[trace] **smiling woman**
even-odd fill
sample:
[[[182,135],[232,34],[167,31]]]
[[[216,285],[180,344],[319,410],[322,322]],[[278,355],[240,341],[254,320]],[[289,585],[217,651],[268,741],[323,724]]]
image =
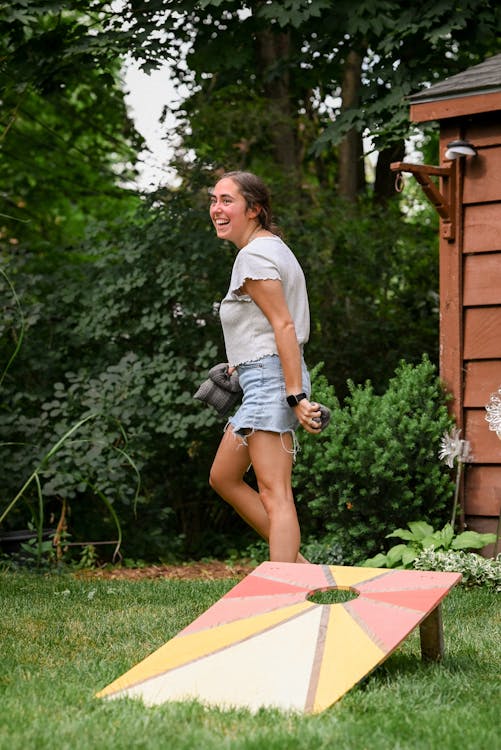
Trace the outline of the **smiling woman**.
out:
[[[240,249],[249,242],[261,227],[260,223],[256,220],[257,210],[254,209],[252,213],[246,209],[246,203],[244,198],[238,190],[236,185],[231,178],[223,178],[217,185],[211,195],[211,206],[210,211],[212,220],[219,238],[231,241]]]
[[[279,233],[278,227],[272,223],[269,193],[263,183],[251,173],[230,172],[218,182],[211,194],[211,204],[210,213],[219,238],[231,240],[239,249],[248,244],[259,231],[262,236],[273,236]],[[237,175],[246,174],[246,181],[241,186],[237,181]],[[225,228],[232,229],[238,233],[234,236],[230,236],[225,232]],[[238,228],[245,233],[241,236],[238,232]]]
[[[318,434],[320,428],[318,404],[310,402],[310,377],[302,354],[309,337],[309,306],[304,274],[293,253],[277,234],[272,218],[270,198],[267,188],[257,176],[246,172],[229,172],[220,179],[210,193],[210,216],[218,237],[233,243],[239,250],[233,268],[228,292],[221,304],[220,313],[230,374],[237,369],[243,393],[243,404],[229,420],[211,470],[210,484],[269,544],[271,560],[279,562],[306,562],[299,553],[300,533],[291,485],[292,466],[297,446],[295,431],[300,423],[309,433]],[[257,480],[258,492],[244,481],[245,472],[252,463]]]

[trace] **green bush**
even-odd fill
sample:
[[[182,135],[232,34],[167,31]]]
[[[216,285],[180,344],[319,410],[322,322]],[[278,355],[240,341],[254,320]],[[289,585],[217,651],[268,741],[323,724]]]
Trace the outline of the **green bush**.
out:
[[[52,250],[53,266],[41,274],[37,256],[26,251],[9,259],[8,275],[0,278],[0,308],[8,312],[0,327],[0,363],[17,355],[0,385],[0,454],[5,467],[0,517],[42,460],[36,479],[7,515],[1,531],[26,527],[34,518],[39,525],[41,496],[46,520],[55,526],[66,503],[68,527],[73,542],[116,540],[116,532],[110,509],[118,516],[123,532],[123,552],[129,556],[169,559],[197,548],[211,524],[211,513],[221,508],[215,497],[208,500],[208,468],[219,437],[216,413],[194,402],[192,395],[212,364],[221,360],[222,335],[214,304],[226,291],[226,269],[231,263],[208,225],[205,193],[197,209],[187,206],[184,195],[174,195],[163,204],[138,210],[133,222],[119,217],[107,226],[89,225],[88,236],[78,248]],[[74,425],[96,414],[47,461],[42,459]],[[24,331],[23,347],[14,346]],[[14,286],[20,303],[12,296]]]
[[[313,398],[328,405],[332,411],[331,423],[321,436],[304,436],[293,479],[304,530],[320,539],[327,538],[331,547],[334,539],[341,544],[343,560],[347,563],[356,563],[383,550],[388,530],[405,525],[409,518],[421,518],[435,525],[445,522],[446,509],[450,507],[454,486],[450,475],[438,459],[441,435],[453,424],[446,407],[447,398],[435,367],[424,355],[420,364],[412,365],[401,362],[385,393],[376,395],[370,382],[358,386],[349,381],[349,393],[342,406],[318,367],[312,371]]]
[[[307,350],[310,362],[324,362],[323,371],[341,400],[348,394],[347,380],[362,384],[369,378],[376,393],[383,393],[400,360],[419,365],[423,351],[427,353],[432,362],[438,363],[438,265],[438,234],[436,226],[430,225],[427,211],[412,220],[403,220],[398,205],[390,205],[381,210],[368,200],[355,205],[348,204],[320,191],[313,202],[307,190],[303,197],[307,205],[290,204],[279,212],[291,244],[305,270],[312,316],[312,328]]]
[[[450,551],[481,549],[489,544],[496,543],[496,534],[484,534],[469,530],[456,535],[452,523],[447,523],[441,530],[434,530],[432,526],[422,521],[416,521],[407,523],[408,529],[398,529],[388,534],[386,538],[398,538],[406,541],[391,547],[386,554],[379,553],[374,557],[364,561],[363,565],[369,567],[380,567],[408,569],[412,568],[414,562],[423,551],[428,549],[444,551]]]
[[[451,572],[457,572],[462,574],[461,583],[467,587],[480,586],[492,588],[501,593],[501,554],[494,558],[483,558],[481,555],[460,550],[436,550],[432,548],[427,548],[420,553],[414,561],[413,566],[416,570]]]

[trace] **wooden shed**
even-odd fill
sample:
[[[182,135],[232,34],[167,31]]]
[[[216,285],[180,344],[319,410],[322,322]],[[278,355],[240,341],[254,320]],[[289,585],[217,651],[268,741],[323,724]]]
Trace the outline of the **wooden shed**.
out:
[[[440,165],[414,174],[440,213],[440,375],[454,398],[451,407],[464,438],[470,442],[473,458],[466,468],[462,490],[462,505],[467,526],[478,531],[496,531],[501,509],[501,441],[487,424],[485,407],[492,393],[501,388],[501,53],[410,97],[410,119],[415,122],[438,121],[440,129]],[[469,141],[475,148],[476,154],[455,159],[445,154],[452,141]]]

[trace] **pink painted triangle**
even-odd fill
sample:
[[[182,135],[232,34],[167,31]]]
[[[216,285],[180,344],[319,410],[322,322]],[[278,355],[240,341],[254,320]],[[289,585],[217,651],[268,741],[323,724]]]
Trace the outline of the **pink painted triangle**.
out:
[[[300,591],[288,594],[258,596],[239,598],[224,597],[200,616],[183,630],[179,635],[183,635],[243,619],[299,603],[305,599],[304,592]]]
[[[390,570],[386,574],[371,580],[353,586],[361,593],[381,591],[392,591],[407,590],[443,588],[449,588],[455,584],[460,578],[460,574],[439,572],[408,570]]]
[[[310,591],[321,588],[333,585],[332,574],[328,566],[317,565],[313,564],[279,563],[266,562],[257,567],[253,573],[262,577],[288,583],[296,586],[303,587]]]
[[[302,585],[298,586],[285,582],[267,579],[254,574],[250,574],[229,591],[223,598],[225,599],[237,597],[249,597],[262,596],[268,594],[280,594],[298,592],[298,591],[309,592],[311,587]]]
[[[418,610],[424,612],[430,611],[447,593],[449,589],[448,588],[422,589],[399,591],[363,592],[363,599],[371,599],[387,603],[414,610]]]
[[[396,609],[391,606],[387,606],[382,602],[368,600],[364,596],[345,604],[345,609],[352,615],[354,619],[373,641],[378,646],[387,653],[395,649],[406,636],[421,620],[421,612],[413,609]]]

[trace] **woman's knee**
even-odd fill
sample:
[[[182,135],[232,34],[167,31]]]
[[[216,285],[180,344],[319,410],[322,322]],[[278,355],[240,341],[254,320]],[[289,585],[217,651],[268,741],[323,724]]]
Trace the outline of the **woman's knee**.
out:
[[[287,486],[269,485],[261,483],[259,487],[259,492],[261,500],[269,516],[293,512],[295,513],[295,506],[291,488]]]
[[[235,477],[224,470],[224,468],[214,464],[211,468],[209,475],[209,485],[214,491],[225,499],[225,496],[229,494],[234,486],[239,484],[241,477]]]
[[[214,491],[218,492],[222,485],[223,479],[220,472],[218,470],[216,466],[212,466],[209,475],[209,485]]]

